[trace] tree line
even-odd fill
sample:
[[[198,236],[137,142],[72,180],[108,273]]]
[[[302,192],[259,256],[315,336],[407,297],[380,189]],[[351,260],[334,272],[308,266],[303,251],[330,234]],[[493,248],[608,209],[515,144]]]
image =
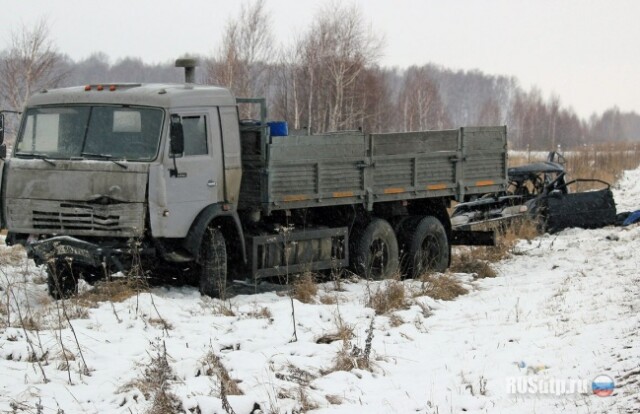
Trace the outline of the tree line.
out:
[[[602,142],[640,140],[640,116],[634,112],[625,113],[614,107],[583,120],[568,106],[562,104],[558,96],[544,98],[540,89],[523,90],[515,77],[486,74],[478,70],[453,70],[432,64],[401,69],[384,67],[379,64],[385,41],[364,21],[362,12],[357,7],[332,3],[319,10],[312,24],[285,46],[276,46],[264,0],[244,3],[238,15],[228,19],[220,45],[213,56],[199,56],[198,83],[226,86],[238,97],[267,97],[270,118],[287,121],[292,129],[318,132],[361,129],[368,132],[381,132],[455,128],[461,126],[508,125],[510,147],[549,150],[560,146],[567,148]],[[59,51],[50,39],[48,23],[43,20],[31,27],[25,27],[14,33],[8,46],[0,52],[0,108],[19,110],[28,96],[39,89],[92,83],[125,82],[183,82],[183,73],[171,63],[147,64],[139,58],[129,57],[111,63],[108,56],[99,52],[77,62]],[[241,108],[241,116],[245,118],[255,116],[248,108]]]

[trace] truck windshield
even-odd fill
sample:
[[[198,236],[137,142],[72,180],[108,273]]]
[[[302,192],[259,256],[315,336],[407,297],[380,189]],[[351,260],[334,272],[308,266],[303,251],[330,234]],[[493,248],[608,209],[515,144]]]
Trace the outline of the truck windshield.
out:
[[[126,106],[90,106],[59,106],[32,108],[27,109],[17,141],[15,154],[19,156],[45,156],[52,159],[93,158],[131,160],[153,160],[157,154],[163,117],[163,110],[155,108]]]

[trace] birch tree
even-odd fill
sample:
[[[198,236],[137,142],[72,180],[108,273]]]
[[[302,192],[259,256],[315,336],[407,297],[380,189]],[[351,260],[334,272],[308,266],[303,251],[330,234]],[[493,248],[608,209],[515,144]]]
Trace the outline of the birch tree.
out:
[[[10,46],[0,63],[0,95],[5,104],[12,110],[21,110],[29,96],[40,89],[56,87],[68,75],[64,67],[64,57],[58,53],[50,37],[48,25],[46,20],[41,20],[31,27],[24,26],[11,34]]]
[[[273,42],[269,15],[266,10],[264,0],[257,0],[252,3],[244,3],[237,18],[229,20],[224,32],[221,46],[216,55],[206,66],[208,82],[229,88],[239,97],[248,97],[263,96],[266,89],[268,68],[273,52]],[[241,115],[249,116],[246,109],[241,109]]]
[[[444,107],[440,95],[438,87],[424,67],[411,67],[406,71],[403,84],[399,95],[398,102],[401,113],[402,127],[403,131],[413,131],[444,128],[448,124]]]

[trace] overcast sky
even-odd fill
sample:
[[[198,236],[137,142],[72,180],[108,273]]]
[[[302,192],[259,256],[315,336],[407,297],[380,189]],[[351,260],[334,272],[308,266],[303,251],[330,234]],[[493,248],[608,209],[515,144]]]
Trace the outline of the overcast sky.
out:
[[[385,36],[385,47],[381,65],[402,67],[432,63],[455,69],[478,69],[486,73],[515,76],[525,88],[537,85],[547,98],[552,92],[560,96],[562,105],[572,106],[580,116],[585,117],[616,105],[623,111],[640,110],[640,1],[630,0],[440,0],[354,0],[374,30]],[[138,56],[148,63],[171,61],[186,52],[209,55],[217,49],[227,17],[237,15],[242,2],[235,0],[184,0],[171,2],[164,0],[3,0],[3,21],[0,27],[0,50],[8,46],[10,34],[24,24],[28,26],[43,17],[48,19],[52,38],[59,50],[75,60],[85,58],[97,51],[106,53],[113,62],[122,57]],[[285,43],[307,27],[326,0],[265,0],[277,43]]]

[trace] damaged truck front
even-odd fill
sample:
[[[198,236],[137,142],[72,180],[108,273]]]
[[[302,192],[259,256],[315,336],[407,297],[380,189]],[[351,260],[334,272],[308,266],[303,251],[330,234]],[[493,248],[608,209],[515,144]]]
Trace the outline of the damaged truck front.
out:
[[[207,151],[206,138],[183,149],[182,128],[190,128],[194,134],[206,135],[203,118],[225,116],[218,113],[233,113],[231,122],[237,123],[235,101],[226,89],[210,87],[199,93],[183,88],[154,86],[149,88],[139,84],[119,84],[106,87],[96,85],[39,92],[31,98],[23,115],[11,158],[5,161],[2,191],[4,225],[9,229],[7,244],[25,244],[30,256],[39,264],[47,263],[49,273],[57,276],[49,278],[49,290],[55,296],[64,296],[74,289],[78,277],[89,278],[128,268],[134,255],[151,251],[181,256],[173,241],[185,238],[201,207],[221,200],[227,183],[217,184],[214,176],[204,177],[208,182],[204,189],[189,185],[194,179],[201,178],[204,164],[221,166],[220,151]],[[178,172],[182,178],[178,183],[167,178],[176,172],[170,151],[177,146],[180,157],[192,155],[195,159]],[[172,128],[171,120],[177,110],[181,113],[180,128]],[[165,145],[172,132],[178,135],[172,145]],[[183,108],[185,95],[188,96],[188,109]],[[192,259],[186,251],[182,260]],[[235,177],[237,193],[240,176]]]

